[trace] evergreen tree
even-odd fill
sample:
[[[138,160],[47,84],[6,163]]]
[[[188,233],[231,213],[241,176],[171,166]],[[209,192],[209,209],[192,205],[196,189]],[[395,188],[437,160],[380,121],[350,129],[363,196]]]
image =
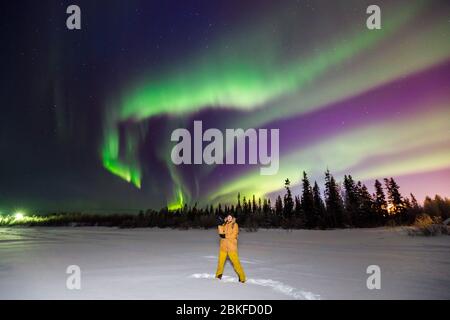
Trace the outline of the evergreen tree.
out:
[[[390,179],[385,179],[385,185],[387,189],[389,214],[393,215],[396,220],[401,223],[406,217],[404,217],[405,209],[403,198],[399,191],[399,187],[395,180],[391,177]]]
[[[248,208],[246,198],[245,196],[243,197],[242,210],[245,216],[248,212]]]
[[[351,175],[345,175],[344,178],[345,202],[345,207],[346,215],[345,219],[347,224],[353,226],[359,226],[361,222],[359,218],[360,210],[360,201],[357,187]]]
[[[275,208],[275,213],[278,215],[282,215],[283,213],[283,205],[282,200],[279,194],[277,198],[276,197]]]
[[[240,197],[240,192],[238,192],[237,200],[238,198],[237,204],[237,208],[241,209],[239,208],[241,208]]]
[[[406,210],[410,211],[408,210],[412,209],[412,205],[410,199],[408,197],[404,197],[403,202],[405,209]]]
[[[359,200],[360,204],[358,217],[360,227],[373,227],[377,225],[377,215],[374,208],[374,203],[373,199],[368,190],[366,186],[359,181],[357,185]]]
[[[334,178],[331,174],[328,169],[325,173],[325,202],[326,206],[327,214],[330,218],[330,227],[343,227],[343,201],[339,191],[339,187],[336,182]]]
[[[376,224],[380,225],[383,224],[388,214],[387,209],[387,203],[385,194],[381,183],[379,180],[375,180],[375,184],[374,185],[375,189],[374,200],[374,208],[376,215],[376,220],[377,220]]]
[[[284,216],[287,217],[291,217],[293,212],[294,206],[294,204],[291,191],[290,188],[290,183],[289,179],[286,179],[285,181],[285,185],[286,193],[284,197]]]
[[[309,180],[305,171],[303,171],[302,188],[302,192],[301,201],[302,209],[304,213],[305,217],[305,223],[307,228],[313,228],[316,224],[314,205],[313,193]]]
[[[301,206],[301,202],[299,196],[295,196],[295,201],[294,199],[295,205],[294,209],[295,213],[296,216],[300,216],[302,212]]]
[[[242,212],[241,202],[240,200],[241,196],[239,192],[238,193],[237,198],[237,202],[236,209],[235,213],[237,217],[241,216]]]
[[[416,210],[420,210],[420,207],[416,198],[412,193],[410,193],[411,201],[411,207]]]
[[[313,197],[315,220],[317,223],[317,225],[319,225],[323,228],[324,228],[328,227],[327,222],[328,224],[328,220],[326,216],[326,212],[325,205],[323,201],[321,196],[319,187],[316,181],[314,182],[313,193]]]
[[[410,224],[415,222],[417,216],[422,212],[422,209],[418,203],[416,198],[415,197],[412,193],[410,193],[411,201],[407,201],[409,202],[406,204],[407,211],[406,213],[407,219],[407,223]]]
[[[263,203],[263,212],[264,214],[268,214],[270,210],[269,211],[269,206],[268,202],[266,198],[264,198]]]

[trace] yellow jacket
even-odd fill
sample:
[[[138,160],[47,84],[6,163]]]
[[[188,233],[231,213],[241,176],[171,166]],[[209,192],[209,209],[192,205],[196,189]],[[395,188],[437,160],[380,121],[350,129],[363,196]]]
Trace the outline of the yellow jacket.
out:
[[[220,251],[229,252],[237,252],[238,250],[237,246],[237,242],[239,230],[238,224],[234,221],[236,220],[234,218],[232,222],[223,224],[218,226],[218,233],[223,236],[225,237],[220,239]]]

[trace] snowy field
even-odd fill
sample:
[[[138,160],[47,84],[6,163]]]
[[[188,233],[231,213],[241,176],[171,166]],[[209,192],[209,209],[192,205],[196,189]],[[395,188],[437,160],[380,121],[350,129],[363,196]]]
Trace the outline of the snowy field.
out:
[[[218,237],[214,230],[187,230],[139,229],[129,230],[106,228],[0,228],[0,299],[239,299],[450,299],[450,237],[409,237],[400,229],[375,229],[316,231],[305,231],[263,230],[253,233],[242,231],[240,235],[240,257],[249,281],[244,284],[238,283],[231,264],[227,261],[223,281],[214,279],[218,246]],[[66,268],[70,265],[78,265],[81,269],[81,290],[68,290],[66,286]],[[366,284],[367,276],[366,270],[369,265],[378,265],[381,269],[381,290],[368,290]]]

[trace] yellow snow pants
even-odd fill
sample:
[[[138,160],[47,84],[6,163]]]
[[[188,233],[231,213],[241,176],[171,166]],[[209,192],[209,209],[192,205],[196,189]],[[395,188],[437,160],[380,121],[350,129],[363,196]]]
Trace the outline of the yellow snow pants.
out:
[[[228,252],[221,250],[220,250],[219,254],[218,267],[217,265],[216,277],[223,274],[225,262],[226,262],[227,256],[229,257],[232,263],[233,267],[235,271],[238,275],[240,281],[245,281],[246,277],[243,269],[240,263],[239,257],[237,252]]]

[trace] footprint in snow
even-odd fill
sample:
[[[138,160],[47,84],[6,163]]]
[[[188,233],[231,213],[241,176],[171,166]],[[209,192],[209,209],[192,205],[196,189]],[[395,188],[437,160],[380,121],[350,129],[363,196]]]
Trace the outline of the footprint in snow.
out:
[[[246,284],[263,286],[264,287],[269,287],[276,291],[286,295],[292,298],[300,300],[320,300],[320,295],[311,292],[300,290],[285,284],[279,281],[268,279],[247,279]],[[215,279],[215,275],[206,273],[198,273],[190,275],[190,278],[203,279]],[[221,281],[226,282],[233,282],[237,283],[239,281],[234,277],[224,275]]]

